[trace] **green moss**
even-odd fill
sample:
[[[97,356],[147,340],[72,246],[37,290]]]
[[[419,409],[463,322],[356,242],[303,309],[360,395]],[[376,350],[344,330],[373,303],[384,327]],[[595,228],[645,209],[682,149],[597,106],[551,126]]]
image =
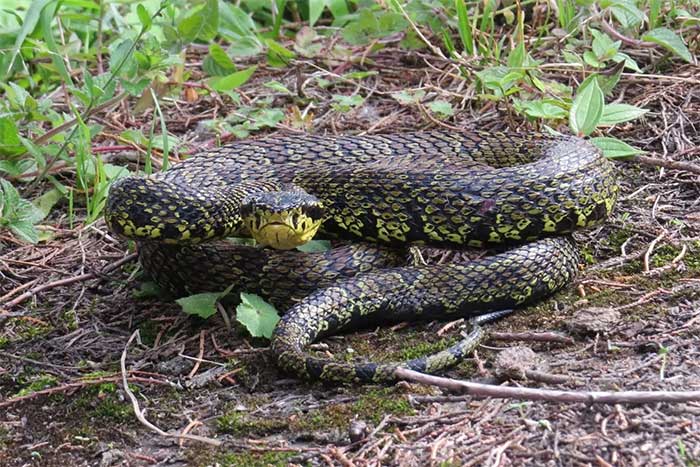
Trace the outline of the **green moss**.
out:
[[[289,465],[289,460],[295,454],[291,452],[267,452],[263,453],[247,452],[242,452],[238,453],[225,453],[216,457],[217,465],[224,467],[238,467],[285,466]]]
[[[57,378],[52,375],[43,374],[32,378],[28,381],[28,385],[16,393],[13,397],[19,397],[23,396],[55,386],[56,386],[57,382]]]
[[[375,423],[379,423],[386,414],[398,415],[413,415],[415,411],[405,396],[397,396],[396,392],[394,388],[382,388],[369,392],[352,404],[353,413],[358,414]]]
[[[0,336],[0,349],[2,349],[9,345],[10,341],[9,338],[8,338],[4,336]]]
[[[457,342],[457,338],[442,338],[435,342],[430,342],[422,341],[402,349],[399,353],[399,360],[410,360],[435,353],[445,349]]]
[[[118,396],[118,387],[116,383],[104,383],[97,385],[89,386],[82,390],[80,396],[72,401],[73,408],[79,411],[89,413],[90,417],[100,419],[111,422],[127,422],[133,418],[133,410],[131,404],[126,401],[121,400]],[[131,384],[130,389],[135,389]]]
[[[239,411],[233,411],[221,416],[217,421],[217,429],[219,432],[226,433],[238,436],[263,436],[284,431],[288,426],[288,420],[273,417],[251,416]]]

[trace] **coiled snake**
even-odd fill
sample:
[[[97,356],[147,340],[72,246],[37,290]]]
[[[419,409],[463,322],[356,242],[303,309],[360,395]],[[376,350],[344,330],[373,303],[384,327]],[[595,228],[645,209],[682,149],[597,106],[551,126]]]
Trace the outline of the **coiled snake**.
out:
[[[323,286],[292,306],[277,326],[271,345],[281,367],[300,376],[335,381],[392,381],[398,365],[432,373],[458,361],[474,344],[479,327],[465,340],[441,353],[408,362],[384,364],[331,362],[308,355],[305,347],[326,335],[377,322],[451,316],[469,316],[527,305],[559,290],[575,276],[579,261],[574,243],[566,234],[602,222],[612,210],[619,191],[611,163],[589,144],[577,138],[529,134],[433,131],[408,134],[334,137],[300,136],[245,141],[203,153],[150,178],[124,178],[111,187],[105,217],[112,231],[140,241],[141,262],[159,281],[175,289],[204,290],[238,279],[248,265],[265,274],[280,267],[297,272],[295,280]],[[482,259],[462,264],[396,267],[397,253],[374,246],[364,263],[362,248],[310,258],[293,252],[264,253],[262,260],[252,261],[262,250],[246,250],[201,242],[233,234],[252,233],[264,243],[289,248],[308,239],[319,226],[322,236],[397,246],[412,243],[458,246],[521,245]],[[273,279],[267,285],[278,299],[294,285]],[[253,279],[246,286],[263,291],[267,288]],[[192,274],[191,264],[199,264],[202,274]]]

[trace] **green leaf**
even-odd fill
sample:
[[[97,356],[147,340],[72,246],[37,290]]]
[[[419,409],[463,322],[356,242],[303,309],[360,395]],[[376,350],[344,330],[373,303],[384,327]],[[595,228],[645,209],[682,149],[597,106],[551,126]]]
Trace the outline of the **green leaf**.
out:
[[[230,286],[222,292],[211,292],[196,294],[178,299],[176,301],[182,308],[185,313],[198,316],[205,319],[216,313],[216,303],[230,292],[233,286]]]
[[[322,252],[327,251],[331,249],[331,245],[330,241],[324,240],[312,240],[302,245],[295,248],[298,249],[296,250],[307,253]]]
[[[462,44],[464,49],[469,55],[473,55],[474,49],[472,26],[470,25],[468,14],[464,0],[454,0],[458,18],[458,30]]]
[[[454,111],[450,102],[443,100],[436,100],[427,104],[430,110],[438,114],[443,117],[448,117],[454,115]]]
[[[603,93],[598,84],[597,79],[592,79],[588,85],[578,91],[569,114],[570,126],[574,133],[580,136],[584,135],[588,135],[594,131],[599,122],[602,115],[604,104],[604,100]]]
[[[291,95],[293,94],[288,88],[281,83],[275,80],[264,83],[263,86],[267,87],[281,93]]]
[[[594,29],[589,29],[594,38],[592,44],[592,48],[594,53],[599,60],[605,61],[615,56],[618,51],[622,41],[612,41],[608,35]]]
[[[391,94],[392,97],[397,100],[400,104],[405,105],[415,104],[421,101],[425,95],[425,91],[421,90],[413,91],[404,90],[397,92]]]
[[[236,66],[226,52],[220,45],[214,43],[209,46],[209,54],[204,58],[202,66],[205,72],[210,76],[224,76],[236,71]]]
[[[604,156],[612,159],[625,158],[644,153],[646,151],[631,146],[624,142],[612,137],[596,137],[589,140],[592,143],[602,151]]]
[[[309,16],[309,23],[312,27],[320,17],[326,5],[326,0],[308,0]]]
[[[663,28],[658,28],[648,32],[642,36],[642,40],[656,43],[674,53],[688,62],[692,63],[693,59],[691,54],[682,39],[675,33],[669,29],[662,27]]]
[[[8,117],[2,117],[0,120],[0,156],[12,156],[24,153],[24,148],[22,145],[18,129],[14,121]]]
[[[53,188],[37,198],[33,200],[33,204],[40,210],[44,218],[48,215],[55,204],[63,198],[63,193],[57,188]]]
[[[154,282],[150,281],[145,282],[141,283],[139,289],[133,290],[132,295],[134,298],[139,299],[157,298],[163,295],[163,292],[158,285]]]
[[[214,39],[216,35],[219,23],[218,0],[207,0],[206,4],[201,8],[196,10],[189,16],[183,19],[178,25],[178,29],[185,41],[190,42],[197,40],[208,42]]]
[[[270,39],[266,41],[268,48],[268,62],[273,66],[286,66],[292,58],[294,58],[296,55],[293,51],[289,50],[280,44]]]
[[[152,23],[152,19],[145,7],[141,4],[138,4],[136,9],[137,15],[143,27],[143,31],[147,31],[151,29]]]
[[[55,0],[36,0],[31,2],[22,22],[22,26],[16,38],[11,54],[11,58],[3,63],[8,64],[0,72],[0,77],[8,78],[11,71],[15,60],[25,40],[35,29],[40,19],[41,13],[45,6],[54,1]]]
[[[344,95],[332,95],[333,104],[332,102],[332,108],[338,111],[343,112],[347,112],[356,107],[360,106],[364,101],[364,97],[358,94],[348,96]]]
[[[214,77],[209,80],[209,86],[213,89],[219,92],[226,92],[236,88],[244,84],[252,75],[258,66],[253,66],[246,69],[221,77]]]
[[[625,29],[635,28],[641,25],[646,19],[646,15],[637,7],[633,1],[629,0],[618,0],[610,6],[612,13],[617,20],[623,27]]]
[[[255,294],[240,293],[241,302],[236,309],[236,320],[247,328],[252,337],[261,337],[270,338],[279,320],[279,314],[274,307]]]
[[[604,106],[603,112],[598,125],[613,125],[636,119],[648,112],[648,110],[637,107],[636,106],[622,103],[613,103]]]
[[[568,114],[567,110],[553,100],[545,100],[523,101],[518,100],[513,102],[517,110],[526,114],[527,116],[535,118],[552,119],[564,119]]]

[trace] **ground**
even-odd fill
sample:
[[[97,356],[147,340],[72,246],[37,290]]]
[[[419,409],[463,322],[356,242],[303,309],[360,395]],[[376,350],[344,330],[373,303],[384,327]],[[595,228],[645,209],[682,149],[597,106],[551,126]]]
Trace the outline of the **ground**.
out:
[[[0,267],[5,279],[0,286],[0,465],[345,465],[700,465],[700,402],[605,405],[465,397],[433,387],[404,383],[391,387],[330,387],[291,379],[277,370],[263,340],[252,339],[217,315],[206,321],[186,317],[175,303],[138,293],[143,279],[135,261],[112,267],[130,253],[128,244],[109,235],[102,220],[83,228],[59,208],[49,220],[51,238],[36,245],[24,244],[3,233]],[[613,216],[604,226],[577,234],[585,263],[576,282],[551,299],[494,323],[492,337],[466,362],[447,375],[473,381],[575,390],[700,391],[700,215],[698,174],[633,160],[615,162],[623,191]],[[470,93],[451,84],[450,65],[428,55],[385,48],[365,63],[341,65],[330,72],[312,60],[298,61],[293,69],[262,66],[241,91],[244,102],[270,97],[276,106],[294,113],[288,97],[261,85],[272,80],[329,101],[330,91],[314,81],[355,70],[373,71],[359,86],[371,94],[362,105],[345,110],[318,108],[310,130],[317,134],[404,131],[445,125],[418,106],[401,105],[389,93],[418,86],[431,92]],[[662,157],[672,151],[680,161],[696,159],[700,142],[700,90],[695,67],[688,66],[644,81],[625,74],[616,95],[652,111],[642,119],[616,128],[614,135]],[[355,355],[376,359],[405,358],[430,351],[458,336],[461,326],[433,322],[367,330],[330,339],[328,351],[341,358],[352,348]],[[211,144],[214,137],[196,123],[231,104],[202,94],[198,99],[177,101],[167,118],[168,128],[193,147]],[[505,108],[495,104],[474,114],[467,107],[448,121],[450,126],[481,129],[528,128]],[[221,446],[165,437],[139,422],[121,382],[120,360],[124,354],[128,383],[146,419],[167,433],[187,433],[221,441]],[[150,127],[150,114],[132,114],[126,100],[102,120],[112,128]],[[507,372],[508,360],[518,355],[527,360],[528,371]],[[331,92],[349,94],[358,84],[339,82]],[[291,117],[273,132],[295,131]],[[136,329],[141,335],[127,347],[127,342]],[[113,161],[129,152],[114,152]],[[562,72],[562,81],[575,79]]]

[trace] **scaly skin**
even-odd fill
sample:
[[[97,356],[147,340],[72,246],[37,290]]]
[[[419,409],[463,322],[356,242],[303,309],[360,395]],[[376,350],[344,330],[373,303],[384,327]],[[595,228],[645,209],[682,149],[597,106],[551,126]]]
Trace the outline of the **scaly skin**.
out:
[[[141,261],[178,267],[162,245],[145,241],[159,241],[181,245],[194,244],[240,231],[243,224],[238,209],[247,192],[273,192],[290,185],[317,197],[325,205],[327,217],[321,230],[327,237],[365,240],[392,245],[422,243],[439,245],[476,246],[532,243],[468,264],[400,268],[362,274],[311,294],[292,308],[276,331],[272,344],[280,366],[301,376],[336,381],[392,381],[396,365],[330,363],[304,355],[304,347],[327,333],[367,324],[369,320],[417,319],[428,315],[468,316],[505,308],[520,307],[550,295],[568,283],[576,272],[575,246],[565,237],[537,240],[543,237],[559,236],[603,222],[615,205],[618,189],[612,164],[588,143],[577,138],[498,133],[433,131],[393,135],[328,137],[300,136],[240,142],[193,158],[148,179],[128,178],[117,182],[110,192],[106,213],[107,224],[115,232],[143,242]],[[411,368],[434,372],[458,361],[477,339],[473,336],[445,352],[407,363]],[[216,253],[201,261],[206,266],[216,264]]]

